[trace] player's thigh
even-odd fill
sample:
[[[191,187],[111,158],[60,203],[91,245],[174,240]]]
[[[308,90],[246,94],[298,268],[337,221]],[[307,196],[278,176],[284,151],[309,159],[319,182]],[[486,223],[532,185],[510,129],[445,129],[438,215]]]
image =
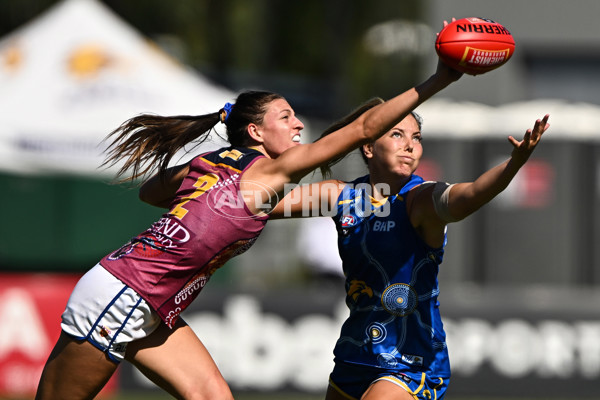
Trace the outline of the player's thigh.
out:
[[[228,386],[206,348],[188,325],[180,318],[171,330],[164,323],[147,337],[130,343],[127,348],[126,359],[136,366],[140,371],[156,384],[177,398],[194,398],[233,399]]]
[[[44,367],[36,395],[36,400],[49,399],[61,399],[65,400],[72,399],[93,399],[98,392],[103,388],[119,365],[108,359],[103,352],[88,342],[74,339],[66,333],[62,332]]]
[[[416,398],[405,389],[402,387],[391,382],[384,380],[379,380],[370,385],[361,398],[361,400],[378,400],[382,399],[389,400],[415,400]]]

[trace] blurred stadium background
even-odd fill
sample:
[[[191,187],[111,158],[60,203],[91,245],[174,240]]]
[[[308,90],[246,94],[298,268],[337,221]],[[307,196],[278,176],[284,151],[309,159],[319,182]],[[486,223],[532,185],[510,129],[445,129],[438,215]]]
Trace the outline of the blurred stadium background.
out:
[[[434,36],[444,19],[478,16],[495,19],[510,29],[517,43],[516,54],[506,66],[483,76],[465,78],[423,106],[425,158],[418,172],[430,179],[453,181],[470,180],[508,154],[507,135],[521,135],[535,119],[550,112],[552,127],[539,149],[506,192],[478,214],[449,228],[449,242],[440,277],[442,293],[440,297],[453,365],[453,378],[447,398],[495,400],[509,398],[550,399],[600,398],[600,247],[600,147],[598,141],[600,126],[600,2],[547,0],[402,0],[286,0],[180,0],[174,3],[156,0],[1,0],[0,13],[0,205],[4,211],[0,243],[0,398],[30,398],[59,328],[59,316],[76,279],[94,263],[159,217],[161,210],[139,203],[136,188],[110,184],[114,170],[100,170],[103,137],[123,120],[138,113],[197,114],[216,111],[242,89],[257,88],[283,93],[307,125],[304,142],[315,139],[323,128],[371,96],[388,98],[427,77],[435,68]],[[331,350],[344,314],[343,291],[329,225],[312,220],[271,222],[252,249],[220,270],[186,315],[240,399],[322,399],[332,362]],[[166,398],[128,365],[123,364],[102,398]],[[336,168],[334,175],[346,180],[364,172],[360,158],[352,155]],[[207,148],[221,143],[217,137]]]

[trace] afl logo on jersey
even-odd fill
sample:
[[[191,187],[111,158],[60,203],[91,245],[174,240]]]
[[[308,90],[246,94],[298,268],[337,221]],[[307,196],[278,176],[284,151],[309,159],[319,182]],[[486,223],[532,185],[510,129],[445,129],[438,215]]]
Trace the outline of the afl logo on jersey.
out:
[[[341,220],[341,226],[344,227],[349,227],[355,225],[356,221],[356,218],[352,215],[344,215]]]

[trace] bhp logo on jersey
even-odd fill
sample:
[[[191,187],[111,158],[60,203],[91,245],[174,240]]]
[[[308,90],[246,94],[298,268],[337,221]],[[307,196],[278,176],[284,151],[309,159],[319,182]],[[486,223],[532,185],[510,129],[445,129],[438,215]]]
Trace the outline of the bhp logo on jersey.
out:
[[[373,225],[373,231],[378,232],[388,232],[392,230],[395,226],[396,225],[394,221],[384,221],[376,220]]]

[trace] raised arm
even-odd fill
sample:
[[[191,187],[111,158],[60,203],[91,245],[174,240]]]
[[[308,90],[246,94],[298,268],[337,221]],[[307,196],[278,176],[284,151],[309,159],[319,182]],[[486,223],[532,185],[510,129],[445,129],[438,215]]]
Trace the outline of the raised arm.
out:
[[[305,217],[334,216],[337,204],[337,200],[345,184],[344,182],[332,179],[310,184],[298,185],[281,199],[270,214],[270,219],[278,219],[286,217]]]
[[[520,142],[511,136],[508,138],[513,147],[512,153],[510,158],[501,164],[489,170],[483,174],[473,182],[456,184],[450,189],[448,207],[450,215],[459,220],[465,218],[490,201],[504,190],[508,186],[519,170],[526,162],[540,141],[544,132],[551,126],[548,123],[549,115],[545,115],[542,119],[538,119],[535,123],[533,129],[528,129]]]
[[[461,77],[462,74],[439,62],[436,73],[424,82],[385,102],[367,111],[350,124],[313,143],[288,149],[275,159],[264,159],[257,162],[255,167],[245,173],[245,179],[259,181],[267,184],[278,193],[286,183],[296,183],[309,172],[330,160],[344,155],[366,143],[376,140],[400,121],[416,107]]]
[[[479,209],[499,194],[508,186],[519,170],[526,162],[540,141],[544,132],[549,128],[548,120],[549,114],[535,122],[533,129],[528,129],[520,142],[511,136],[507,139],[514,146],[509,159],[485,172],[473,182],[456,183],[447,187],[443,184],[432,185],[422,190],[414,190],[413,196],[409,198],[411,223],[429,246],[438,247],[443,243],[446,223],[459,221],[467,217]]]

